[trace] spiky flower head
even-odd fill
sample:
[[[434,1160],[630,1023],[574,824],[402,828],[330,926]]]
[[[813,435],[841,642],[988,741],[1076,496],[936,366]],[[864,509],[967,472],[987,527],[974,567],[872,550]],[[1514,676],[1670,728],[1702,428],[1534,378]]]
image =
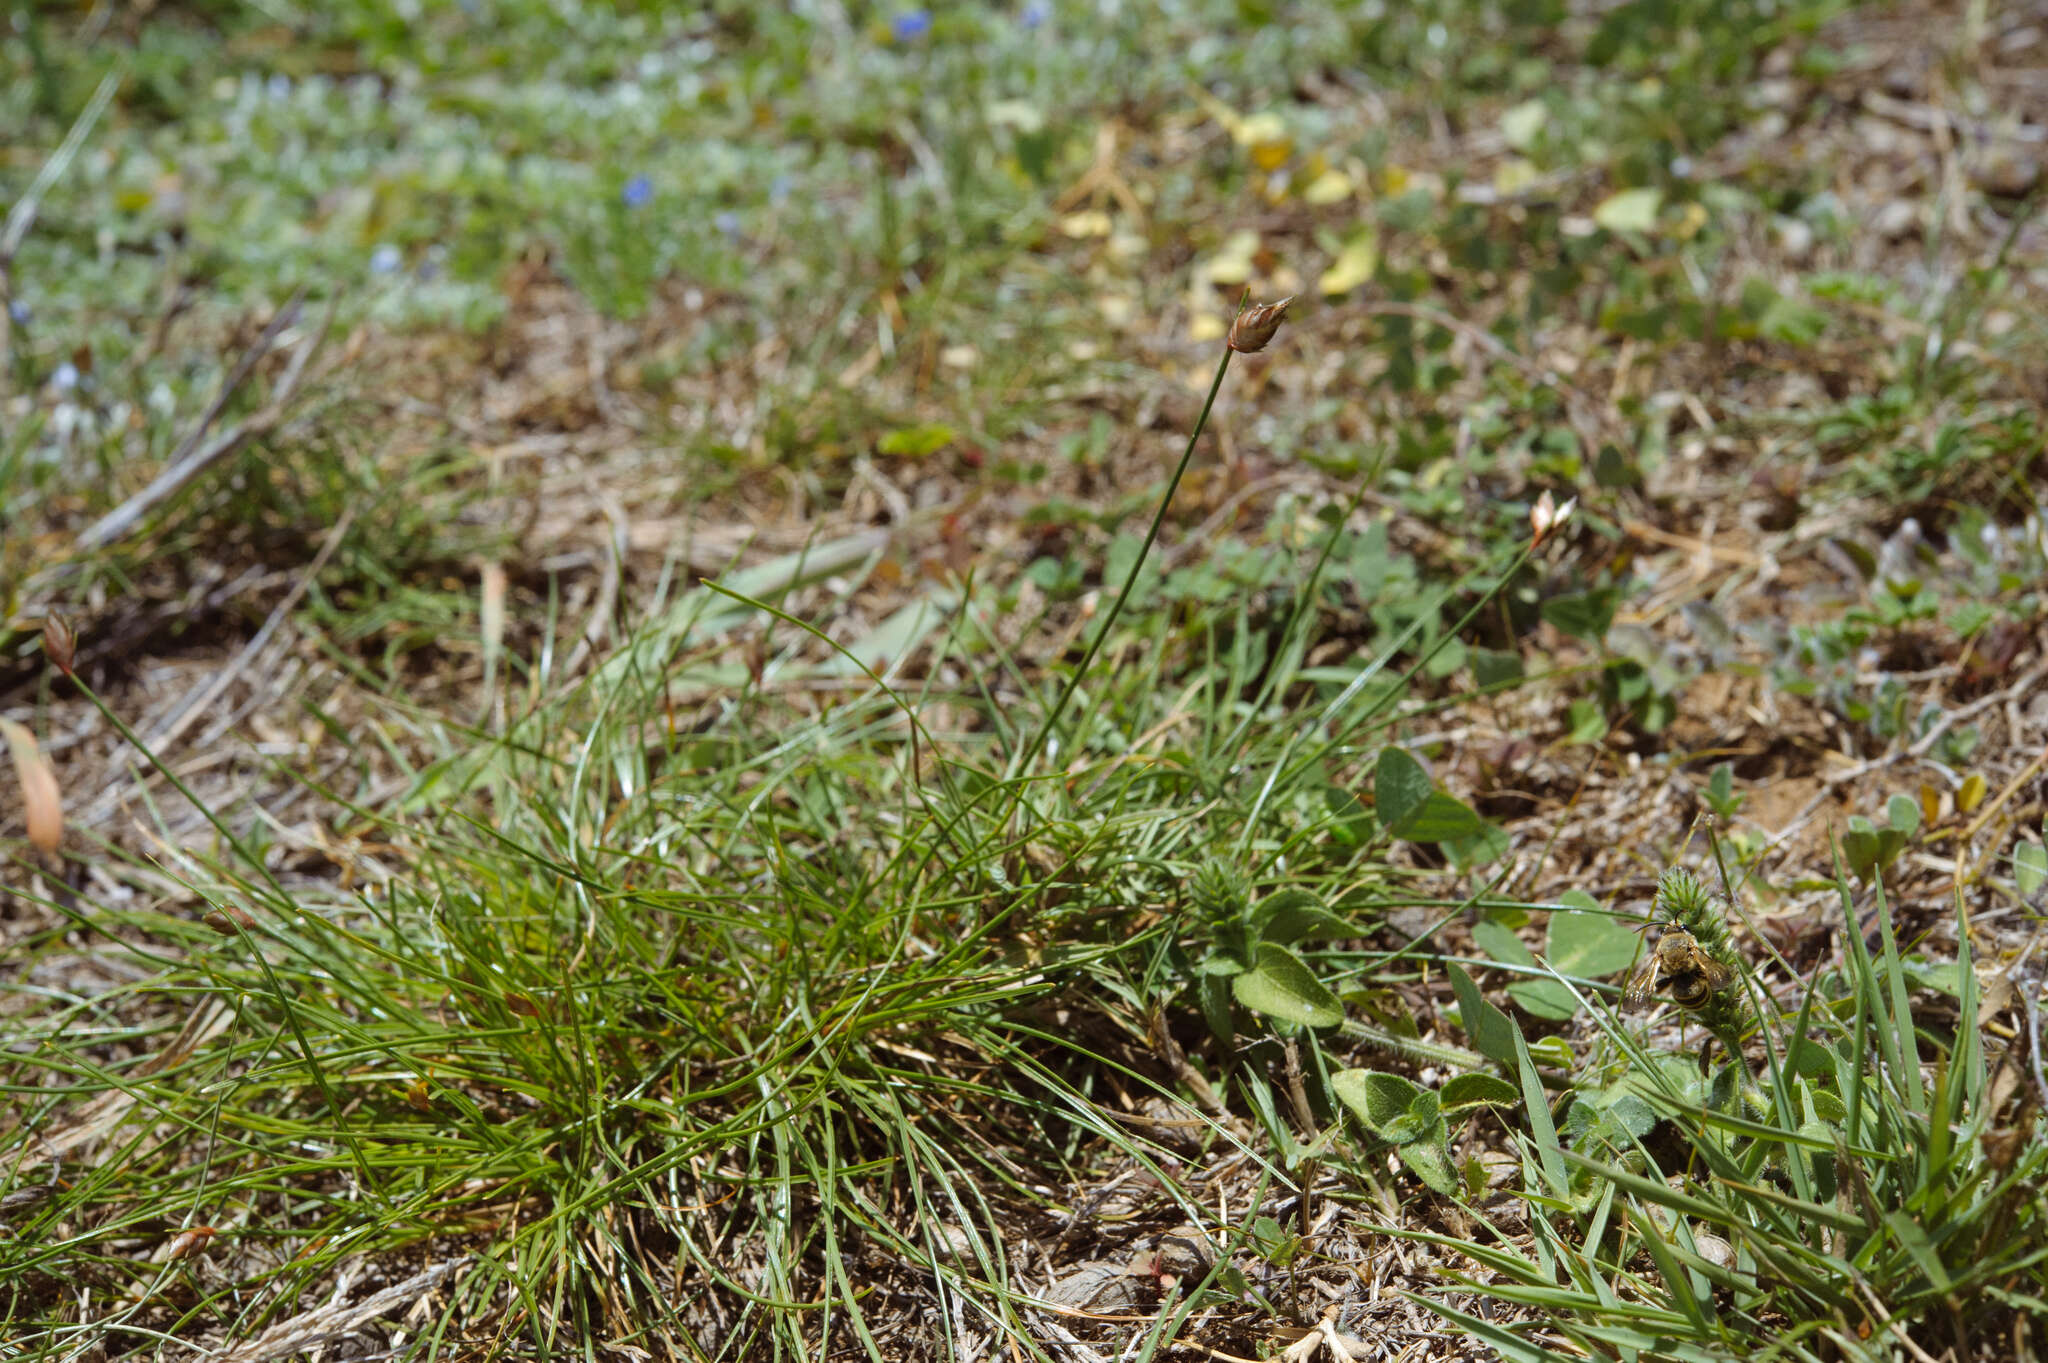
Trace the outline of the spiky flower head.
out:
[[[1673,866],[1661,874],[1654,902],[1655,913],[1661,921],[1678,925],[1694,935],[1711,951],[1733,968],[1737,963],[1726,922],[1727,905],[1685,867]]]
[[[1197,869],[1189,884],[1190,896],[1199,913],[1207,920],[1215,922],[1237,917],[1249,903],[1249,888],[1241,872],[1229,863],[1211,858]]]
[[[1734,946],[1725,920],[1726,904],[1686,869],[1675,865],[1661,874],[1653,908],[1660,920],[1689,932],[1710,955],[1738,974],[1745,968]],[[1714,992],[1695,1016],[1728,1045],[1731,1055],[1739,1054],[1739,1036],[1748,1019],[1749,1009],[1739,990],[1730,988]]]

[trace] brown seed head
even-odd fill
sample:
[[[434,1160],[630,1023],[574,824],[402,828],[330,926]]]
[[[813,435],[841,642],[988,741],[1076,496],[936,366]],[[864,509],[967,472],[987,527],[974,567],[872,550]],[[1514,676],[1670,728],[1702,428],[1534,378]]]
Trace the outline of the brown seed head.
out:
[[[204,914],[203,920],[206,924],[224,935],[234,935],[238,924],[244,931],[254,931],[258,925],[257,920],[245,910],[230,904],[224,904]]]
[[[1231,325],[1226,340],[1228,348],[1242,353],[1254,353],[1264,348],[1277,332],[1295,296],[1291,295],[1274,303],[1254,305],[1240,312]]]
[[[73,676],[76,637],[74,629],[62,615],[52,613],[44,618],[42,629],[42,640],[45,653],[52,663],[67,677]]]

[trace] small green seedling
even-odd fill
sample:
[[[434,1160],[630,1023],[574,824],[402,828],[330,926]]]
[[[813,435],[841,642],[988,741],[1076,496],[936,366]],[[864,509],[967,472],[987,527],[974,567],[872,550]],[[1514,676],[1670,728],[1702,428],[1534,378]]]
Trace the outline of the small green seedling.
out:
[[[1723,761],[1712,770],[1703,798],[1708,806],[1718,818],[1725,822],[1733,819],[1745,801],[1746,795],[1734,791],[1732,764]]]
[[[1880,829],[1864,816],[1851,816],[1843,840],[1843,853],[1847,866],[1859,880],[1868,883],[1895,862],[1920,825],[1921,813],[1918,803],[1905,795],[1895,795],[1887,803],[1886,825]]]

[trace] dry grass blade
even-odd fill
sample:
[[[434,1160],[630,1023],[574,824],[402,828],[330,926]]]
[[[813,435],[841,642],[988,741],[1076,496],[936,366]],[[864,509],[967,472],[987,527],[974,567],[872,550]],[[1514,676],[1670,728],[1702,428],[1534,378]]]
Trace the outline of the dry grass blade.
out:
[[[484,689],[487,707],[502,652],[506,617],[507,573],[502,563],[491,561],[481,567],[481,599],[479,612]]]
[[[68,168],[119,86],[125,73],[116,69],[103,77],[85,109],[74,122],[61,145],[45,164],[30,187],[12,207],[0,238],[0,267],[9,264],[34,221],[44,194]]]
[[[353,1305],[331,1303],[274,1326],[259,1337],[214,1356],[216,1363],[262,1363],[336,1341],[396,1308],[415,1302],[471,1262],[468,1255],[437,1264]]]

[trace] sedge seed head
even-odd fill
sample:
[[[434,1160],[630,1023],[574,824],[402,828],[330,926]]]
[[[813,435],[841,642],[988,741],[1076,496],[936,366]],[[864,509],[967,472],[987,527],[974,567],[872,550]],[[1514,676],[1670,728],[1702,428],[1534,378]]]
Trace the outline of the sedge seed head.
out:
[[[1255,305],[1242,310],[1233,321],[1227,335],[1226,341],[1228,348],[1241,353],[1254,353],[1264,348],[1277,332],[1295,296],[1291,295],[1273,303]]]

